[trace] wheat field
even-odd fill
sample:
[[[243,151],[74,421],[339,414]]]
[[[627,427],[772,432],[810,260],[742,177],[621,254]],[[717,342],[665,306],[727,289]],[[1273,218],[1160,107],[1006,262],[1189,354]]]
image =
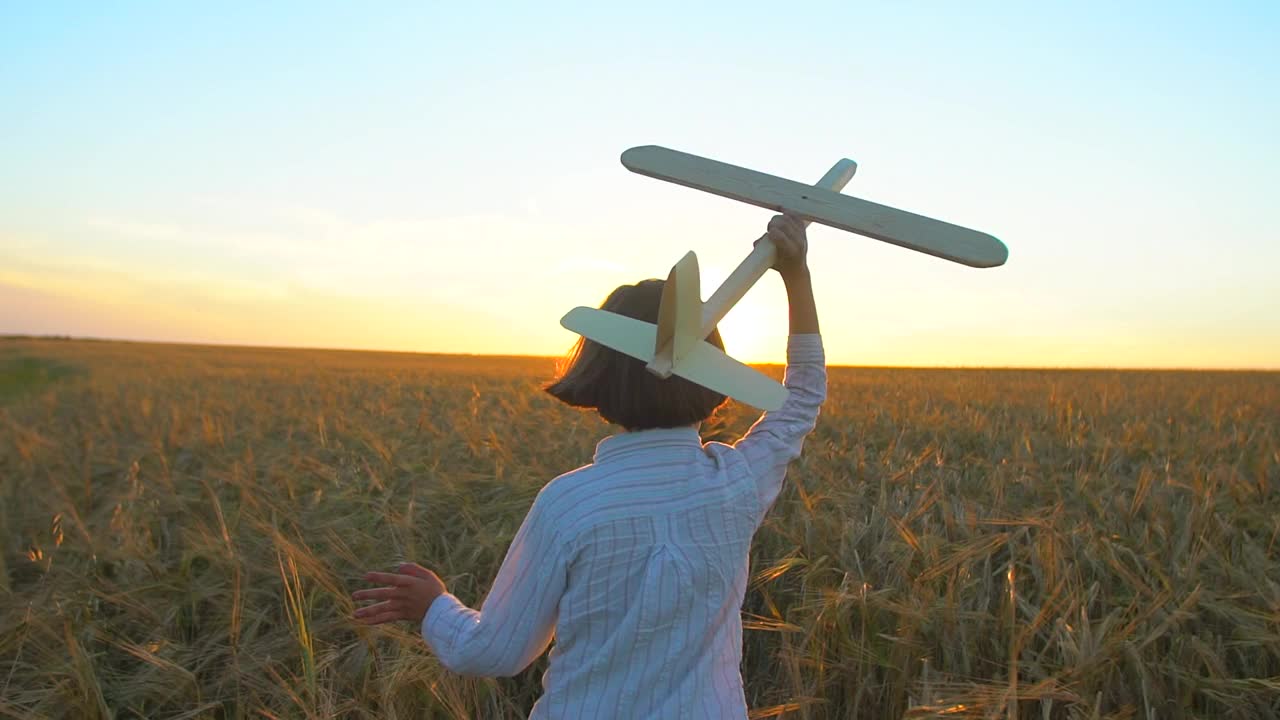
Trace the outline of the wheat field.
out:
[[[608,428],[596,418],[558,405],[538,390],[554,368],[551,360],[9,339],[0,350],[0,718],[522,718],[536,699],[545,657],[514,679],[457,678],[437,665],[411,626],[362,628],[349,621],[360,572],[410,559],[436,569],[462,600],[478,605],[535,493],[549,478],[585,463]],[[742,666],[752,718],[1280,718],[1280,375],[1273,373],[878,369],[833,368],[823,417],[754,544]],[[733,440],[754,417],[733,405],[703,428],[704,439]]]

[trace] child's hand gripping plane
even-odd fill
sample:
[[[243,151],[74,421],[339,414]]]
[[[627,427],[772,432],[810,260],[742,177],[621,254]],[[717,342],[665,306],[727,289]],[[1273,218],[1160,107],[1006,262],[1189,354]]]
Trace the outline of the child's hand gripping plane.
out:
[[[656,146],[641,146],[624,151],[621,162],[631,171],[795,216],[806,221],[841,229],[973,267],[984,268],[1004,264],[1008,254],[1002,242],[988,234],[845,195],[839,193],[856,172],[856,163],[846,158],[836,163],[815,187],[720,162]],[[755,248],[704,304],[701,300],[699,274],[695,253],[689,251],[672,269],[663,290],[657,325],[587,306],[574,308],[562,318],[561,325],[588,339],[647,362],[647,370],[662,378],[674,374],[762,410],[777,410],[788,396],[785,387],[703,341],[718,323],[775,262],[776,250],[767,234],[757,241]]]

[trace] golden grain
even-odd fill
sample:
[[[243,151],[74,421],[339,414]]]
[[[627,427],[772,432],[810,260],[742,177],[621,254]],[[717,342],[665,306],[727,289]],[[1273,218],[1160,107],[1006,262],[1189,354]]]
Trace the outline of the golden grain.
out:
[[[606,428],[597,420],[558,405],[537,389],[554,368],[551,360],[22,340],[0,343],[0,357],[38,358],[79,370],[0,407],[0,714],[15,717],[523,717],[538,694],[543,659],[517,679],[468,680],[443,671],[410,628],[367,629],[349,621],[360,572],[412,559],[436,568],[463,600],[478,604],[535,493],[549,478],[586,462]],[[1278,717],[1280,705],[1280,375],[1264,373],[835,369],[822,419],[753,546],[753,580],[744,605],[744,675],[753,717],[829,718],[934,717],[1111,718]],[[753,418],[734,406],[703,428],[707,440],[733,440]]]

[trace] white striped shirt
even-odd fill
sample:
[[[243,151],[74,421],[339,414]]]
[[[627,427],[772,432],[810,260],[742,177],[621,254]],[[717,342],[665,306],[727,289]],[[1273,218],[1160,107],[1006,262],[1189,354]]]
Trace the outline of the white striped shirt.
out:
[[[804,438],[814,427],[827,385],[821,336],[814,334],[789,337],[785,381],[790,396],[780,410],[764,414],[737,444],[702,443],[695,427],[624,432],[600,441],[593,463],[555,478],[540,491],[506,555],[492,587],[478,612],[446,593],[433,602],[422,622],[422,635],[445,667],[468,676],[511,676],[523,670],[556,639],[543,680],[544,691],[530,718],[746,718],[747,711],[740,671],[742,644],[741,609],[748,578],[748,557],[751,538],[779,494],[788,463],[800,454]]]

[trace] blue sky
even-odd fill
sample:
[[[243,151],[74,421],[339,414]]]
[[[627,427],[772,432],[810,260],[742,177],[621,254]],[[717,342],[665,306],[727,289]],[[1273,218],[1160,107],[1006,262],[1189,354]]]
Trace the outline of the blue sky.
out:
[[[844,155],[860,162],[847,193],[991,232],[1011,247],[1007,266],[981,272],[814,225],[811,257],[830,359],[848,364],[1200,367],[1280,367],[1280,245],[1275,228],[1280,144],[1280,6],[1271,3],[1203,4],[825,3],[734,3],[391,4],[350,7],[310,3],[195,8],[158,4],[48,4],[0,8],[0,12],[0,331],[184,341],[462,352],[556,354],[574,340],[557,322],[570,306],[598,303],[616,284],[663,275],[685,250],[698,251],[707,292],[748,251],[770,213],[630,174],[617,161],[627,146],[658,144],[809,182]],[[721,325],[730,351],[748,360],[779,360],[785,333],[785,300],[775,278],[766,278]]]

